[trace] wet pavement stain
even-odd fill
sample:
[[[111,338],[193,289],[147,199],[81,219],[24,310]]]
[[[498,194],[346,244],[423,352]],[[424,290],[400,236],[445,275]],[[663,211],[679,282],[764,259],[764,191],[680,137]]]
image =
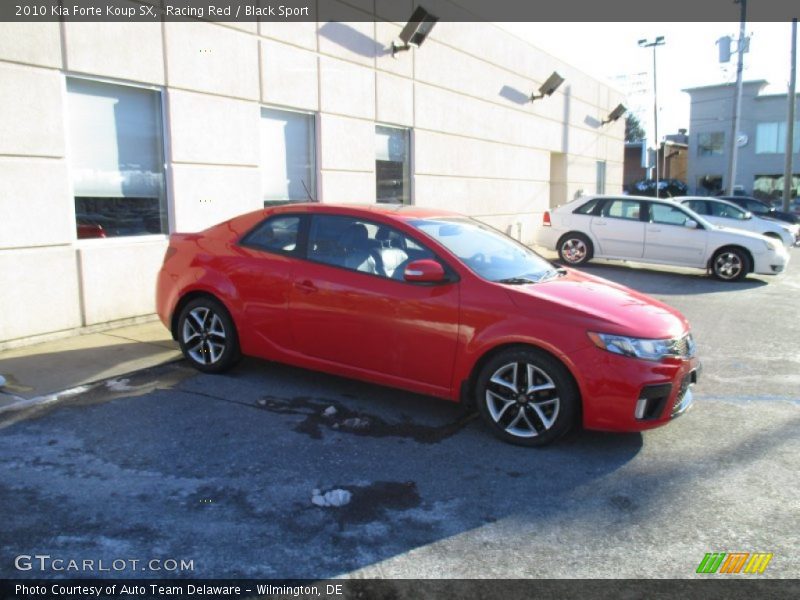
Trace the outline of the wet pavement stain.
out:
[[[264,396],[258,405],[262,409],[278,414],[305,415],[305,419],[294,427],[294,431],[308,435],[314,439],[321,439],[323,428],[339,432],[371,437],[398,437],[409,438],[421,443],[431,444],[440,442],[456,433],[477,417],[477,413],[464,413],[454,422],[439,426],[422,425],[410,422],[390,423],[378,417],[364,413],[352,411],[337,401],[321,398],[313,398],[306,396],[298,396],[291,398],[283,398],[272,396]],[[336,412],[331,411],[332,406]]]
[[[415,481],[401,482],[378,481],[364,486],[341,486],[341,488],[351,492],[352,496],[349,503],[341,507],[320,509],[324,510],[331,510],[340,524],[351,523],[364,523],[382,519],[389,510],[399,511],[408,510],[420,506],[421,500]]]

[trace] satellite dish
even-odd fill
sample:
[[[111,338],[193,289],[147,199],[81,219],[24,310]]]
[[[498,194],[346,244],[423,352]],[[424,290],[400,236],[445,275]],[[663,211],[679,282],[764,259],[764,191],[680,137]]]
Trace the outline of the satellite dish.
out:
[[[749,139],[748,135],[742,132],[738,132],[740,133],[737,135],[736,142],[738,147],[742,147],[746,145],[748,143]]]

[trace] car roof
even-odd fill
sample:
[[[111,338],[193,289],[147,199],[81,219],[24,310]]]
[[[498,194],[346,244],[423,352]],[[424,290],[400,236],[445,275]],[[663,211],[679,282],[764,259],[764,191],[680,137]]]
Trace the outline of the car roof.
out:
[[[728,200],[718,197],[696,196],[683,196],[675,198],[680,202],[683,202],[687,200],[696,200],[711,201],[730,206],[737,209],[742,210],[742,207]]]
[[[562,206],[588,202],[595,199],[606,199],[625,200],[638,201],[659,202],[674,205],[678,204],[674,198],[659,198],[647,196],[622,194],[592,194],[582,196]]]
[[[456,212],[435,208],[422,207],[413,205],[389,204],[353,204],[335,203],[305,202],[301,203],[289,204],[264,209],[264,214],[277,214],[287,212],[329,213],[358,216],[380,215],[403,220],[424,218],[445,217],[463,217],[464,215]]]

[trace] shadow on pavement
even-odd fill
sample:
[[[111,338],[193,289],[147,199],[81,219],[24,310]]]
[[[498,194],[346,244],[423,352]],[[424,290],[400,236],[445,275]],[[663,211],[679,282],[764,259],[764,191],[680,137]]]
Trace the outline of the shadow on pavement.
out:
[[[556,445],[537,451],[508,445],[494,438],[482,424],[458,406],[435,399],[254,360],[246,360],[227,376],[173,376],[174,386],[131,397],[115,389],[104,402],[101,390],[6,428],[0,438],[0,500],[8,517],[0,536],[0,546],[7,555],[45,553],[66,558],[169,558],[193,560],[194,572],[167,575],[203,577],[263,577],[296,578],[337,576],[495,522],[517,519],[541,524],[566,518],[590,518],[594,510],[626,511],[632,501],[625,496],[601,498],[598,505],[578,501],[583,491],[631,461],[642,448],[642,435],[608,435],[576,431]],[[350,498],[344,506],[319,506],[311,499],[338,489]],[[36,576],[40,573],[18,573],[9,561],[0,566],[0,576]],[[162,367],[161,378],[169,379],[168,370],[186,370],[183,364]],[[165,573],[125,572],[125,576],[146,577]]]

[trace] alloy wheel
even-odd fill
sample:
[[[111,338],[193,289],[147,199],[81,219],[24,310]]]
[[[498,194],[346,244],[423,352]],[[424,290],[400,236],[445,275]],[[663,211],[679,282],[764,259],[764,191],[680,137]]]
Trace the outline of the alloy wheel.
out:
[[[203,365],[212,365],[218,363],[222,357],[227,347],[227,337],[223,321],[217,313],[207,306],[198,306],[190,311],[183,322],[182,331],[182,340],[187,354],[196,362]]]
[[[742,273],[744,266],[741,256],[733,251],[719,253],[714,260],[714,270],[716,275],[720,278],[726,280],[730,280],[737,279]]]
[[[551,429],[557,420],[561,404],[558,389],[552,378],[539,366],[524,362],[512,362],[501,366],[492,374],[486,386],[485,401],[490,416],[497,426],[510,435],[521,438],[533,438]]]
[[[561,249],[564,260],[570,263],[576,264],[582,262],[586,257],[588,252],[588,248],[583,240],[576,238],[569,238],[562,243]]]

